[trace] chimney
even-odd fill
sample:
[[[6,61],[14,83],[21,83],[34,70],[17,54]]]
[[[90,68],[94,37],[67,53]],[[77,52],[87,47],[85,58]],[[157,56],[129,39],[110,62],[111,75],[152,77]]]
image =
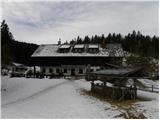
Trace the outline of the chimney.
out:
[[[59,37],[58,45],[61,45],[61,39]]]

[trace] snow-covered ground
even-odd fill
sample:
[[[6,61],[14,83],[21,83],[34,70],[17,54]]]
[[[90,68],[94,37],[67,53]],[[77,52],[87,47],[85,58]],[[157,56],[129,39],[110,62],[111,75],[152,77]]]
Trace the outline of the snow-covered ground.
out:
[[[82,79],[81,80],[77,80],[55,79],[49,79],[47,78],[43,79],[29,78],[31,79],[21,78],[16,78],[2,77],[2,89],[6,88],[6,91],[2,91],[2,118],[114,118],[123,113],[120,109],[114,105],[112,105],[108,102],[102,101],[97,98],[91,97],[93,96],[84,95],[84,90],[90,90],[90,83]],[[158,93],[152,93],[139,91],[138,94],[142,97],[147,97],[148,101],[144,101],[138,102],[133,105],[138,111],[143,112],[147,118],[158,118]]]
[[[138,95],[140,99],[141,97],[144,101],[145,99],[145,101],[138,102],[133,105],[133,106],[136,110],[137,112],[142,113],[148,118],[153,119],[151,118],[158,119],[159,117],[159,99],[158,95],[159,95],[158,93],[154,93],[141,91],[138,91]]]

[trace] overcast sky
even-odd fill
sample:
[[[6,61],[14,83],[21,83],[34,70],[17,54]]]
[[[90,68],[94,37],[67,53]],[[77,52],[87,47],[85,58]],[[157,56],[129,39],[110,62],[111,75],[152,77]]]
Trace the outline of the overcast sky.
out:
[[[89,35],[89,36],[97,34],[98,35],[104,34],[106,36],[110,33],[120,33],[124,35],[134,30],[139,31],[143,34],[148,35],[158,35],[158,1],[148,2],[117,2],[109,2],[105,1],[97,2],[99,1],[89,2],[84,2],[76,1],[68,2],[60,1],[62,2],[54,1],[46,1],[36,2],[30,1],[32,2],[3,2],[2,7],[2,19],[5,19],[13,35],[16,40],[21,41],[30,42],[40,44],[52,44],[57,43],[58,39],[61,38],[62,42],[75,38],[79,35],[80,37],[84,37],[85,35]]]

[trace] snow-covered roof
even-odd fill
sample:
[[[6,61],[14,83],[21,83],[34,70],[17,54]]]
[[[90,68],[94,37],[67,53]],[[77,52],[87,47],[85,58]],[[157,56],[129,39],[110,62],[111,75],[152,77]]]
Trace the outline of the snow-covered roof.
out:
[[[89,43],[88,48],[98,48],[98,44],[90,44]]]
[[[108,75],[112,75],[116,76],[117,75],[121,75],[119,76],[123,75],[134,72],[135,71],[140,69],[126,68],[122,68],[120,69],[109,69],[103,70],[92,72],[94,74],[99,74]]]
[[[78,44],[73,47],[75,48],[84,48],[84,44]]]
[[[12,65],[19,67],[20,66],[26,66],[20,63],[12,62]]]
[[[33,53],[32,57],[70,57],[68,56],[77,57],[124,57],[124,53],[123,50],[121,46],[121,44],[107,44],[107,48],[106,49],[100,48],[99,47],[99,52],[95,53],[92,53],[86,52],[86,49],[84,52],[80,53],[75,53],[70,50],[70,51],[66,53],[62,53],[58,52],[58,47],[59,49],[60,45],[54,44],[48,44],[46,45],[40,45],[37,50]]]
[[[107,81],[111,83],[114,83],[116,81],[126,82],[128,80],[123,78],[129,77],[128,78],[136,77],[140,77],[141,76],[137,76],[137,73],[141,72],[142,68],[138,67],[136,68],[120,68],[116,69],[114,68],[102,70],[91,72],[90,72],[86,74],[91,75],[91,77],[86,78],[87,81],[98,80],[103,80]],[[100,78],[96,79],[92,79],[92,76],[97,76],[101,77],[99,76],[103,76],[103,77],[99,79]],[[111,79],[106,79],[106,77],[108,77]],[[117,79],[114,79],[115,78]]]
[[[58,48],[70,48],[71,45],[62,45]]]

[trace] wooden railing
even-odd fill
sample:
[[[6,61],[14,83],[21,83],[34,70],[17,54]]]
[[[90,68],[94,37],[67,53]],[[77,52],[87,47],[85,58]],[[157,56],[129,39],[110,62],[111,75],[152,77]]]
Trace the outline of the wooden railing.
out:
[[[151,92],[159,93],[159,89],[158,85],[154,85],[146,84],[150,86],[146,86],[145,88],[136,88],[139,90]]]

